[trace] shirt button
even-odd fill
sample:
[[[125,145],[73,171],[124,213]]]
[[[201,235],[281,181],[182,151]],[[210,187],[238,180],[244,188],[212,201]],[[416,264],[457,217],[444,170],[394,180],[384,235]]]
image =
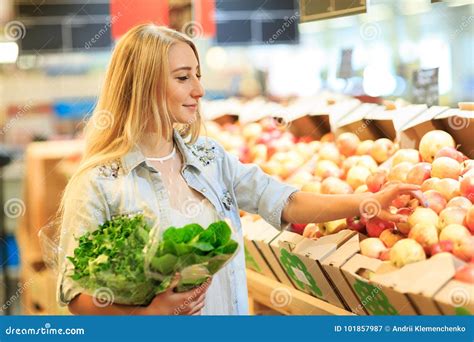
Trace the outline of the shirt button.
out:
[[[159,171],[158,171],[155,173],[159,176],[161,176],[161,172]]]
[[[205,193],[206,192],[206,188],[202,188],[201,191],[201,192]]]

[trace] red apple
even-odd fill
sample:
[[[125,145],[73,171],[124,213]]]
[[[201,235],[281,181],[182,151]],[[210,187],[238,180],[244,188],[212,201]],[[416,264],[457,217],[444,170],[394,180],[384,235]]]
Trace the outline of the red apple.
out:
[[[392,229],[386,229],[380,234],[379,239],[389,248],[390,248],[398,241],[404,238],[404,237],[398,230]]]
[[[321,182],[321,193],[324,194],[349,194],[353,193],[353,190],[351,186],[344,181],[338,178],[334,177],[328,177]]]
[[[379,191],[382,187],[382,185],[386,182],[387,178],[387,172],[384,170],[379,170],[367,178],[366,183],[369,190],[370,191],[374,193]]]
[[[460,185],[460,191],[461,195],[467,198],[472,202],[474,202],[474,174],[472,175],[465,174],[462,178]]]
[[[472,205],[471,201],[465,197],[461,196],[457,196],[453,198],[447,203],[446,207],[460,207],[466,210],[468,210]]]
[[[379,258],[380,260],[385,261],[389,261],[390,259],[390,249],[388,249],[380,253]]]
[[[373,238],[368,238],[361,241],[360,244],[360,251],[362,255],[373,258],[379,258],[380,254],[385,251],[387,250],[387,248],[382,241],[378,238],[372,237]]]
[[[433,177],[444,178],[451,178],[458,181],[461,171],[461,166],[459,162],[451,158],[447,157],[439,157],[433,161],[431,174]]]
[[[408,173],[413,167],[413,164],[408,162],[402,162],[390,169],[387,179],[388,178],[389,181],[396,181],[406,182]]]
[[[465,209],[458,207],[447,207],[440,212],[439,217],[439,227],[442,229],[447,226],[451,224],[455,224],[462,225],[464,224],[464,220],[466,216],[467,211]]]
[[[471,206],[467,211],[464,224],[470,230],[471,234],[474,234],[474,206]]]
[[[360,144],[360,140],[358,136],[356,134],[348,132],[347,132],[340,134],[336,139],[336,145],[339,150],[340,153],[347,157],[351,156],[355,154],[358,146]]]
[[[460,183],[456,180],[448,178],[444,178],[446,179],[441,179],[437,182],[436,182],[434,186],[434,190],[435,190],[442,194],[448,201],[455,197],[460,195]]]
[[[454,244],[453,253],[455,256],[467,262],[470,261],[474,261],[474,237],[470,236],[472,237],[462,239],[459,243]]]
[[[410,171],[408,173],[406,179],[407,183],[421,185],[427,180],[431,177],[431,163],[422,162],[414,165]]]
[[[416,241],[424,248],[425,252],[428,252],[432,244],[438,243],[438,232],[436,226],[429,224],[416,224],[410,231],[408,237]]]
[[[408,235],[409,232],[411,228],[408,222],[399,222],[396,224],[397,230],[406,235]],[[406,207],[407,208],[401,208],[397,210],[397,214],[407,216],[407,219],[413,212],[414,210],[415,209]]]
[[[437,243],[433,244],[430,249],[430,255],[434,256],[433,255],[444,252],[449,252],[450,254],[453,250],[454,245],[452,241],[448,240],[442,240]]]
[[[357,216],[355,217],[351,217],[346,219],[347,224],[349,228],[350,229],[358,232],[362,232],[365,228],[365,223],[360,219],[361,218]]]
[[[325,134],[321,137],[320,141],[324,143],[327,142],[333,142],[335,141],[335,137],[334,133],[330,132]]]
[[[394,155],[393,156],[392,163],[392,167],[393,167],[402,162],[408,162],[414,164],[418,163],[421,161],[421,157],[418,151],[414,149],[401,149],[397,151],[396,151]]]
[[[407,207],[411,199],[410,195],[406,194],[404,195],[400,195],[395,199],[392,201],[391,205],[399,209],[400,208]]]
[[[366,229],[368,236],[373,237],[379,237],[382,232],[387,229],[392,229],[396,226],[395,225],[394,223],[389,221],[383,220],[377,217],[373,217],[368,220],[366,225]]]
[[[435,159],[442,157],[448,157],[453,159],[461,163],[467,159],[467,158],[464,154],[452,147],[447,146],[439,150],[435,156]]]
[[[429,208],[430,208],[438,214],[446,207],[447,202],[443,195],[438,192],[434,190],[428,190],[423,193],[424,198],[427,203]]]
[[[444,131],[439,130],[435,130],[429,132],[424,135],[420,141],[419,148],[420,153],[422,157],[423,161],[429,162],[433,162],[434,159],[439,150],[445,147],[455,147],[455,143],[454,140],[450,134]]]
[[[407,264],[424,260],[427,259],[423,247],[419,243],[412,239],[406,238],[408,239],[403,239],[395,243],[395,245],[391,248],[390,253],[390,261],[393,265],[397,267],[401,267]]]
[[[292,223],[291,226],[291,230],[296,233],[302,235],[307,224],[302,224]]]
[[[316,239],[322,236],[322,232],[319,230],[319,226],[317,224],[311,223],[306,225],[303,231],[303,236],[310,239]]]
[[[474,284],[474,263],[470,262],[457,270],[454,276],[454,279],[462,282],[470,284]]]
[[[395,145],[394,144],[391,140],[385,138],[381,138],[376,140],[371,148],[370,153],[371,156],[379,163],[381,163],[385,161],[391,156],[392,156],[396,149]]]

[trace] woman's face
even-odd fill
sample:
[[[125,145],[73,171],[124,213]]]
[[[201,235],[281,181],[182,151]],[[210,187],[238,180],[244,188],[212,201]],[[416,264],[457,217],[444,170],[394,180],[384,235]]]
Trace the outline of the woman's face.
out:
[[[180,42],[171,46],[169,53],[169,66],[170,73],[167,88],[167,103],[173,121],[178,123],[189,124],[196,120],[197,112],[197,107],[199,99],[204,95],[204,90],[200,82],[200,76],[198,68],[198,62],[193,50],[187,43]]]

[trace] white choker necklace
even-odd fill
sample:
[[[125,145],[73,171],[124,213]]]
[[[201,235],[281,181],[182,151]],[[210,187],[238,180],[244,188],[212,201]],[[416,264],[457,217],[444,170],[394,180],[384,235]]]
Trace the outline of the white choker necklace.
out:
[[[172,151],[169,155],[162,157],[147,157],[146,160],[153,161],[157,161],[162,162],[170,159],[174,157],[176,153],[176,149],[174,146]]]

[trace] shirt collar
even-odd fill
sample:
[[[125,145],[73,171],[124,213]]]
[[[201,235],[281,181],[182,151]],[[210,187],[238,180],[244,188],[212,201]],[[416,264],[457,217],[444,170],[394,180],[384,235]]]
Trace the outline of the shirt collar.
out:
[[[173,129],[173,138],[176,145],[179,151],[183,157],[184,166],[191,166],[197,169],[197,170],[202,171],[202,166],[197,159],[192,153],[189,148],[189,147],[176,129]],[[121,158],[123,170],[127,176],[131,171],[137,167],[142,164],[146,165],[146,159],[142,152],[137,144],[135,144],[131,151]]]

